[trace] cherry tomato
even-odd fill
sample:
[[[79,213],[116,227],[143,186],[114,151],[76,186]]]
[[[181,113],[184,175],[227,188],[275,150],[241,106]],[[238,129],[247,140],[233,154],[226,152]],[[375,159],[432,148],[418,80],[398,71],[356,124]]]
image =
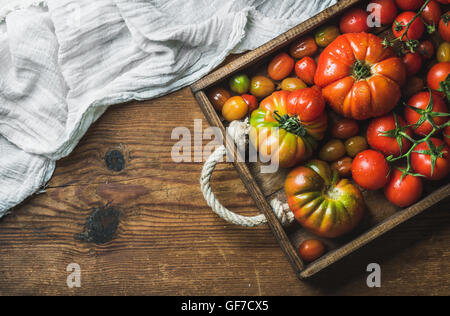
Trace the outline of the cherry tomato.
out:
[[[389,166],[384,156],[380,153],[376,151],[372,150],[365,150],[357,155],[354,159],[352,165],[352,176],[355,182],[361,187],[368,190],[376,190],[380,189],[385,186],[385,185],[389,179]]]
[[[403,58],[403,62],[405,65],[407,72],[407,76],[412,76],[419,72],[422,66],[422,59],[421,55],[417,52],[413,53],[409,53],[405,54]]]
[[[385,196],[389,201],[397,206],[402,207],[407,207],[413,204],[419,200],[422,194],[423,190],[422,180],[417,176],[407,175],[402,178],[402,172],[395,167],[392,172],[389,180],[384,189]]]
[[[275,85],[272,80],[266,77],[262,76],[256,76],[252,78],[250,88],[250,93],[256,97],[259,98],[263,98],[271,94],[275,89]]]
[[[403,95],[408,98],[418,93],[424,89],[424,80],[418,77],[411,77],[403,88]]]
[[[241,96],[247,104],[248,106],[248,113],[251,114],[254,110],[258,108],[258,102],[255,96],[247,94],[244,94]]]
[[[397,138],[384,135],[383,132],[394,130],[396,126],[394,115],[392,113],[382,117],[376,118],[371,121],[368,127],[367,132],[367,139],[369,144],[372,148],[377,150],[388,156],[392,155],[396,157],[407,152],[412,145],[410,141],[403,137],[402,137],[401,141],[402,145],[402,151],[398,143]],[[403,127],[407,125],[405,121],[401,117],[397,116],[398,123],[399,127]],[[406,128],[405,132],[408,136],[412,137],[412,132],[410,128]]]
[[[225,103],[231,96],[230,92],[222,88],[218,87],[214,87],[208,91],[208,97],[214,107],[217,111],[221,111]]]
[[[426,92],[421,92],[415,95],[408,101],[408,105],[415,108],[425,110],[430,103],[431,95],[429,91],[424,91]],[[447,113],[448,112],[446,104],[443,100],[437,93],[433,92],[432,94],[433,100],[433,104],[432,111],[435,112]],[[409,107],[405,107],[404,116],[408,124],[412,125],[417,123],[422,116],[422,115],[418,113]],[[424,121],[420,126],[412,130],[418,135],[425,136],[432,132],[433,127],[431,125],[428,121]],[[439,126],[447,122],[448,117],[444,116],[438,116],[433,118],[433,122],[438,126]]]
[[[333,139],[328,142],[323,146],[319,152],[319,158],[322,160],[330,162],[336,161],[344,156],[346,152],[345,147],[342,141],[337,139]]]
[[[427,83],[430,88],[434,90],[436,90],[440,89],[440,84],[443,80],[444,82],[450,74],[450,62],[442,62],[433,66],[428,73],[427,78]]]
[[[247,93],[249,89],[250,81],[247,75],[243,74],[238,74],[231,77],[230,82],[230,89],[234,92],[238,94],[242,94]]]
[[[299,253],[302,259],[307,262],[312,262],[316,260],[322,256],[325,252],[325,248],[324,244],[320,241],[315,239],[310,239],[312,240],[307,240],[302,243],[299,248]]]
[[[306,83],[301,80],[301,79],[293,77],[288,77],[290,78],[285,78],[281,83],[281,88],[282,90],[291,91],[291,92],[297,90],[307,88],[307,87]]]
[[[332,42],[340,35],[339,30],[336,26],[323,26],[316,32],[315,37],[316,44],[320,47],[324,47],[323,48],[327,46]]]
[[[450,62],[450,43],[448,42],[444,42],[438,47],[437,54],[437,58],[438,62]]]
[[[393,33],[396,38],[402,38],[402,41],[406,41],[406,36],[403,37],[406,31],[406,27],[409,22],[415,17],[416,13],[409,11],[404,12],[397,16],[392,27]],[[421,19],[417,18],[411,25],[408,31],[407,36],[410,40],[419,40],[422,36],[424,32],[425,27]]]
[[[437,148],[435,164],[432,173],[432,155],[427,153],[430,149],[429,145],[425,142],[418,144],[411,155],[411,165],[415,172],[425,176],[428,180],[440,180],[446,177],[450,170],[450,164],[449,147],[441,140],[437,138],[430,138],[431,143]]]
[[[315,120],[320,117],[323,113],[325,108],[325,101],[319,89],[312,87],[314,88],[308,88],[297,90],[289,94],[287,101],[287,112],[291,115],[298,115],[301,120],[306,122],[310,122]]]
[[[341,17],[340,24],[340,33],[354,33],[367,32],[369,31],[369,27],[367,22],[368,16],[367,12],[359,8],[355,8],[350,10]]]
[[[395,0],[396,3],[399,8],[405,11],[412,11],[420,8],[425,2],[425,0]]]
[[[446,146],[450,146],[450,126],[446,126],[448,127],[444,128],[443,133],[443,138],[445,142],[448,145]]]
[[[289,56],[288,54],[283,52],[275,56],[269,64],[268,69],[268,76],[274,80],[281,80],[287,77],[292,71],[294,67],[294,59]]]
[[[444,14],[439,23],[439,33],[444,40],[448,42],[450,42],[450,25],[449,21],[450,17],[448,12],[445,14]]]
[[[379,9],[380,21],[382,25],[386,25],[392,23],[394,20],[397,14],[397,7],[394,1],[395,0],[374,0],[376,1],[372,1],[369,5],[371,4],[375,4],[379,5]],[[374,7],[371,12],[373,14],[377,12],[377,9]]]
[[[425,8],[421,15],[423,19],[427,24],[432,25],[438,25],[441,19],[442,11],[439,4],[435,1],[430,1]]]
[[[315,55],[318,49],[318,47],[313,37],[306,37],[294,42],[290,47],[290,51],[289,49],[290,54],[293,58],[300,59],[304,57],[311,57]]]
[[[314,84],[314,77],[316,72],[317,66],[317,62],[316,64],[315,60],[310,57],[304,57],[304,58],[298,61],[295,65],[295,71],[296,75],[306,83],[310,85]]]
[[[225,119],[229,122],[236,120],[242,119],[244,117],[248,114],[248,106],[244,99],[240,96],[236,96],[227,100],[222,109],[222,114]]]
[[[344,157],[336,161],[331,164],[331,168],[337,171],[341,177],[350,177],[351,175],[352,158],[348,157]]]
[[[347,139],[352,137],[358,134],[359,132],[359,128],[358,124],[356,120],[345,118],[341,118],[343,119],[338,119],[332,126],[331,131],[332,135],[334,138],[343,139]]]
[[[432,41],[425,40],[427,41],[423,41],[419,44],[418,51],[422,57],[426,58],[424,59],[429,59],[433,58],[435,49],[434,50],[434,45],[430,42]]]
[[[367,141],[365,137],[359,136],[355,136],[350,138],[345,142],[345,148],[347,153],[350,157],[354,157],[359,153],[367,149],[368,147]]]

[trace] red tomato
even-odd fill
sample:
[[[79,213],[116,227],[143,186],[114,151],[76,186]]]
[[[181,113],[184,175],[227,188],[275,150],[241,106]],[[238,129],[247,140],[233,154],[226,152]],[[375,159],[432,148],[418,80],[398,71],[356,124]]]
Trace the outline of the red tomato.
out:
[[[446,177],[450,170],[450,164],[449,147],[441,140],[437,138],[430,138],[431,142],[437,149],[437,158],[435,162],[434,168],[432,173],[432,157],[430,154],[421,152],[422,151],[429,151],[430,149],[429,145],[425,142],[418,144],[411,155],[411,165],[414,171],[424,176],[428,179],[433,180],[440,180]]]
[[[404,55],[403,59],[402,59],[405,65],[407,73],[408,76],[412,76],[419,72],[422,66],[422,59],[421,55],[417,52],[413,53],[408,53]]]
[[[439,32],[441,36],[445,41],[450,42],[450,28],[449,17],[449,13],[447,12],[441,19],[439,23]]]
[[[281,53],[277,55],[276,55],[270,63],[268,67],[268,73],[270,77],[274,80],[281,80],[287,77],[292,71],[294,67],[294,59],[290,57],[287,53]]]
[[[405,11],[410,10],[410,11],[418,9],[425,3],[425,0],[395,0],[396,3],[399,8]]]
[[[256,97],[252,95],[246,94],[244,94],[241,96],[247,104],[248,106],[248,113],[251,114],[257,107],[258,109],[258,103]]]
[[[446,141],[447,146],[450,146],[450,126],[447,126],[443,131],[443,136],[445,143]]]
[[[428,59],[432,59],[434,56],[435,50],[434,45],[430,42],[432,41],[425,40],[427,41],[423,41],[419,44],[418,51],[424,58]]]
[[[439,3],[444,4],[450,4],[450,0],[437,0]]]
[[[404,37],[403,36],[406,31],[406,25],[415,17],[416,13],[411,11],[406,11],[408,12],[404,12],[397,16],[392,27],[393,32],[395,37],[399,38],[403,37],[401,40],[406,41],[406,36]],[[422,36],[424,32],[425,27],[421,19],[417,18],[411,25],[407,33],[407,37],[411,40],[419,40]]]
[[[425,8],[421,15],[425,22],[430,25],[438,25],[441,19],[442,11],[439,4],[435,1],[430,1]]]
[[[315,60],[310,57],[304,57],[304,58],[298,61],[295,65],[295,72],[298,77],[302,80],[309,85],[312,85],[314,82],[314,77],[316,72],[317,66],[317,62],[316,64]]]
[[[394,130],[396,126],[394,115],[392,113],[382,117],[373,119],[370,123],[367,130],[367,139],[370,146],[375,149],[380,151],[387,156],[393,155],[395,157],[399,156],[407,152],[411,146],[411,142],[402,136],[402,149],[401,151],[396,137],[383,136],[383,132]],[[405,121],[401,117],[397,116],[399,127],[403,127],[407,125]],[[405,132],[412,138],[412,133],[411,129],[407,128]]]
[[[297,115],[303,121],[311,121],[315,120],[323,114],[325,107],[325,100],[322,95],[320,89],[316,88],[305,88],[290,93],[287,100],[287,112],[291,115]]]
[[[392,23],[394,20],[397,14],[397,7],[394,1],[395,0],[375,0],[370,3],[368,8],[372,7],[371,4],[375,4],[379,5],[379,7],[380,21],[382,25],[386,25]],[[371,12],[372,14],[376,13],[377,8],[373,8]]]
[[[312,240],[307,240],[302,243],[299,248],[299,252],[302,259],[307,262],[312,262],[316,260],[323,255],[325,251],[325,247],[323,243],[321,241],[314,239],[310,239]]]
[[[428,85],[431,89],[436,90],[440,89],[440,84],[443,80],[444,82],[450,74],[450,62],[444,62],[436,64],[432,67],[428,73],[427,77],[427,81]]]
[[[365,150],[357,155],[354,159],[352,165],[352,176],[354,181],[361,187],[368,190],[377,190],[382,188],[386,184],[389,179],[389,166],[384,156],[380,153],[374,150]]]
[[[349,11],[343,15],[340,21],[340,29],[341,33],[353,33],[368,32],[369,28],[367,21],[368,15],[365,11],[359,8],[356,8]]]
[[[429,103],[430,103],[431,95],[429,91],[425,91],[417,94],[410,98],[408,105],[412,107],[424,110],[428,107]],[[433,106],[432,111],[435,112],[447,113],[448,112],[446,104],[443,100],[437,93],[433,92],[432,94],[433,98]],[[421,117],[421,115],[409,107],[405,107],[404,116],[408,124],[412,125],[417,123]],[[432,132],[433,127],[431,125],[427,120],[415,129],[412,130],[418,135],[425,136]],[[439,126],[447,122],[448,118],[449,117],[443,116],[439,117],[434,117],[433,120],[436,125]]]
[[[400,207],[407,207],[413,204],[419,200],[422,194],[423,190],[422,180],[418,176],[406,175],[402,180],[402,171],[395,168],[394,169],[387,184],[384,189],[385,196],[390,202]]]
[[[352,137],[357,135],[359,132],[359,127],[357,121],[351,119],[343,118],[338,120],[332,125],[331,131],[332,135],[334,138],[343,139],[348,139]]]

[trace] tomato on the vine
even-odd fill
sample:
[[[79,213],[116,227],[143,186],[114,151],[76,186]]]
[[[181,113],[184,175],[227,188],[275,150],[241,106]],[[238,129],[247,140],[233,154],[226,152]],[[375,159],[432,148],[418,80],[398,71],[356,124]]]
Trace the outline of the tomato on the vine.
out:
[[[450,164],[449,147],[440,139],[431,137],[430,140],[431,145],[435,150],[431,149],[427,142],[423,142],[416,146],[411,155],[411,165],[414,171],[424,176],[430,180],[440,180],[446,177],[450,170]]]
[[[440,88],[440,83],[446,80],[450,74],[450,62],[442,62],[433,66],[429,71],[427,77],[427,83],[430,88],[434,90],[439,90]]]
[[[445,41],[450,42],[450,19],[449,12],[447,12],[447,13],[443,15],[439,23],[439,32],[441,36]]]
[[[357,155],[354,159],[352,165],[352,176],[355,182],[361,187],[368,190],[376,190],[380,189],[385,186],[385,185],[389,179],[389,166],[384,156],[380,153],[374,150],[365,150]]]
[[[405,65],[407,73],[408,76],[412,76],[419,72],[422,66],[422,59],[421,55],[417,52],[413,52],[415,53],[408,53],[403,56],[403,62]]]
[[[397,7],[394,1],[395,0],[376,0],[370,2],[369,7],[371,4],[375,4],[379,5],[379,7],[380,21],[382,25],[386,25],[392,23],[394,20],[397,14]],[[376,12],[377,8],[374,8],[371,12],[372,14]]]
[[[413,204],[419,200],[422,194],[423,190],[422,180],[417,176],[406,174],[408,175],[403,176],[403,172],[395,168],[392,172],[389,180],[384,189],[385,197],[392,203],[400,207],[407,207]]]
[[[424,9],[421,15],[425,22],[430,25],[436,25],[436,27],[439,23],[441,18],[442,12],[440,5],[435,1],[430,1]]]
[[[295,63],[295,72],[298,77],[302,80],[309,85],[312,85],[314,82],[314,77],[316,72],[317,66],[317,64],[313,58],[309,57],[305,57]]]
[[[395,0],[396,3],[399,8],[405,11],[410,10],[415,10],[420,8],[425,2],[425,0]]]
[[[403,128],[407,125],[403,118],[397,116],[397,124],[393,113],[381,117],[373,119],[370,123],[367,130],[367,139],[370,146],[375,149],[380,151],[387,156],[393,155],[392,156],[396,157],[407,152],[411,146],[411,142],[404,137],[397,135],[389,135],[385,134],[385,132],[393,131],[399,128]],[[405,128],[404,133],[410,137],[412,137],[412,132],[410,128]],[[401,150],[397,138],[397,136],[401,138],[402,149]]]
[[[292,71],[294,67],[294,59],[291,57],[286,53],[281,53],[277,55],[276,55],[269,64],[268,69],[268,76],[274,80],[281,80],[287,77]]]
[[[412,125],[417,123],[421,119],[422,115],[410,107],[416,108],[420,110],[426,110],[430,103],[432,97],[433,106],[432,107],[432,112],[448,113],[447,106],[443,99],[436,93],[433,91],[431,95],[429,91],[425,91],[417,94],[410,98],[407,104],[410,106],[405,107],[404,116],[408,124]],[[417,135],[426,136],[432,132],[433,128],[429,121],[427,120],[415,129],[413,126],[413,130]],[[439,126],[447,122],[448,118],[447,116],[436,116],[432,119],[435,125]]]
[[[420,18],[415,19],[411,24],[407,33],[406,36],[402,36],[406,33],[407,26],[413,19],[416,15],[416,13],[411,11],[406,11],[397,16],[392,27],[392,30],[396,38],[401,38],[405,42],[407,37],[411,40],[419,40],[422,36],[425,30],[425,26]]]
[[[340,21],[340,30],[342,34],[347,33],[355,33],[366,32],[370,29],[367,22],[368,14],[362,9],[358,8],[354,8],[345,13],[342,17]]]
[[[426,40],[424,41],[423,41],[419,44],[418,51],[425,59],[429,59],[433,58],[435,50],[434,46],[431,41],[427,40]]]

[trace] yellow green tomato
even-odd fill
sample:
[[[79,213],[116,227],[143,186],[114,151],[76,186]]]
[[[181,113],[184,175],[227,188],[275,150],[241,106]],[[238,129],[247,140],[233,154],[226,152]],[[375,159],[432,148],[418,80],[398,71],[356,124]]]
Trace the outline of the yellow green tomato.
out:
[[[324,48],[325,47],[332,43],[340,34],[339,29],[335,26],[326,26],[322,27],[316,32],[315,37],[316,44],[320,47]]]
[[[250,80],[248,76],[244,74],[238,74],[233,76],[230,80],[229,84],[232,91],[238,94],[243,94],[248,92],[250,85]]]
[[[443,42],[439,47],[437,51],[437,58],[438,62],[450,62],[450,43],[448,42]]]

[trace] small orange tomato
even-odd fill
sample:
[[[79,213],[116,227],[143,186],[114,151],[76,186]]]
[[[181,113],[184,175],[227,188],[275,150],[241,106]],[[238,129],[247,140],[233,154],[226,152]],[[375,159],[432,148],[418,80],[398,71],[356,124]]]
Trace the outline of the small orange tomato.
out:
[[[242,97],[247,104],[249,108],[248,111],[250,115],[257,107],[258,109],[258,103],[256,97],[252,95],[247,94],[243,94]]]
[[[294,67],[294,59],[290,57],[287,53],[281,53],[277,55],[273,58],[273,59],[269,64],[268,69],[268,73],[270,77],[274,80],[281,80],[287,77],[292,71]]]
[[[231,96],[230,92],[222,88],[217,87],[210,89],[208,92],[208,97],[214,107],[217,111],[221,111],[225,103]]]
[[[299,40],[293,43],[290,47],[290,54],[293,58],[300,59],[304,57],[311,57],[315,55],[318,49],[318,47],[313,37],[305,37],[307,38],[302,38]]]
[[[285,78],[281,83],[281,88],[282,90],[291,91],[291,92],[297,90],[307,88],[307,86],[301,79],[293,77],[288,77],[290,78]]]
[[[259,98],[263,98],[270,95],[275,89],[275,85],[272,80],[266,77],[262,76],[256,76],[252,78],[250,88],[250,93],[256,97]]]
[[[310,57],[304,57],[304,58],[298,61],[295,65],[295,71],[296,75],[306,83],[310,85],[314,84],[314,79],[317,67],[317,64],[315,60]]]
[[[312,262],[316,260],[321,257],[324,253],[325,252],[325,248],[324,244],[320,241],[316,239],[310,239],[312,240],[307,240],[302,243],[299,248],[299,252],[302,259],[307,262]]]
[[[331,164],[331,169],[336,170],[342,178],[343,177],[347,178],[351,177],[351,174],[352,158],[346,156],[336,161]]]
[[[241,96],[236,96],[227,100],[222,109],[222,114],[225,119],[229,122],[241,119],[247,115],[249,106]]]

